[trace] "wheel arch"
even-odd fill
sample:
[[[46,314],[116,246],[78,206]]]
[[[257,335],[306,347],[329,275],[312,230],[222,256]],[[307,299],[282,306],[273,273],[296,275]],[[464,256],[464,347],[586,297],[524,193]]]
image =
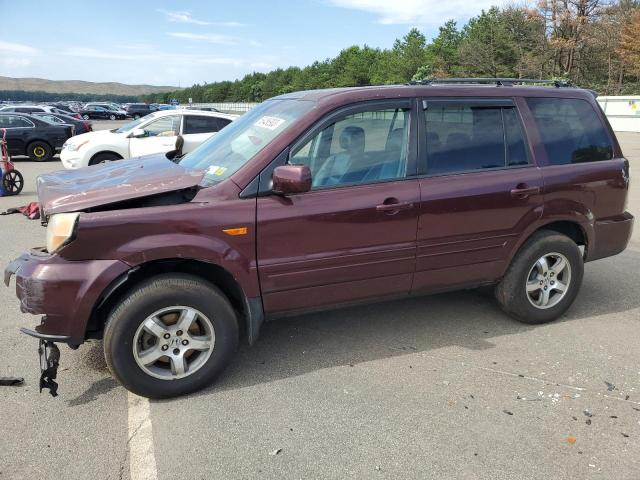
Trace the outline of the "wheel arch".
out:
[[[246,338],[251,345],[256,341],[264,317],[261,298],[249,298],[232,274],[219,265],[204,261],[194,259],[176,258],[168,258],[149,261],[132,268],[114,280],[103,292],[94,306],[86,328],[85,338],[101,338],[107,318],[112,310],[125,295],[136,285],[156,275],[170,273],[186,273],[206,280],[221,290],[231,304],[238,318],[238,325],[242,337]]]
[[[119,159],[124,159],[124,157],[119,153],[113,150],[100,150],[92,155],[89,160],[89,165],[98,155],[105,154],[111,154],[115,155],[119,157]]]
[[[522,247],[531,237],[540,231],[545,230],[553,231],[565,235],[575,242],[579,246],[584,246],[584,252],[583,257],[586,261],[588,257],[588,253],[593,239],[592,229],[587,228],[584,224],[578,221],[574,218],[569,218],[565,219],[550,219],[545,222],[531,227],[526,233],[521,236],[512,248],[507,261],[504,266],[503,275]]]

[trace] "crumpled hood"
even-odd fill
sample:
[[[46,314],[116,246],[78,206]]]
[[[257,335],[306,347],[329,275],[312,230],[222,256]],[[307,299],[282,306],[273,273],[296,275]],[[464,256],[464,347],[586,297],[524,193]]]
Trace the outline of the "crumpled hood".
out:
[[[121,160],[74,170],[63,170],[37,177],[37,190],[40,204],[44,218],[56,213],[76,211],[98,206],[197,186],[204,176],[205,171],[189,170],[167,159],[164,153],[126,160]]]

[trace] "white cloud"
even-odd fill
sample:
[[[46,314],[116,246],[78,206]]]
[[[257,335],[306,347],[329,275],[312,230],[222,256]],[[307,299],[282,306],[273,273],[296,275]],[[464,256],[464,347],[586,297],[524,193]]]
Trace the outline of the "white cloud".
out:
[[[198,34],[183,32],[167,32],[167,35],[178,38],[217,44],[222,45],[236,45],[239,43],[237,39],[226,35],[216,34]]]
[[[40,53],[39,50],[24,44],[13,43],[0,40],[0,52],[6,53],[19,54],[25,54],[34,55]]]
[[[1,64],[7,67],[12,68],[26,67],[32,64],[31,60],[26,58],[4,57],[0,57],[0,64]]]
[[[387,24],[432,25],[438,25],[451,18],[457,19],[470,17],[479,14],[481,9],[488,9],[493,5],[503,3],[499,0],[476,0],[472,1],[466,0],[328,0],[333,6],[364,11],[374,14],[378,17],[378,23]]]
[[[213,22],[205,21],[194,18],[190,11],[169,11],[162,9],[158,9],[157,11],[165,15],[166,20],[170,22],[183,23],[201,25],[208,25],[226,27],[241,27],[246,25],[235,21]]]

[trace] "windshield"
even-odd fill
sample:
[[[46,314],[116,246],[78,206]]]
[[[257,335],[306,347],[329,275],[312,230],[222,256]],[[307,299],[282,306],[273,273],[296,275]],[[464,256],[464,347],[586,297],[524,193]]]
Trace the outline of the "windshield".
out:
[[[201,185],[208,186],[218,182],[230,176],[273,141],[284,130],[315,106],[314,102],[295,100],[271,100],[263,103],[237,119],[183,158],[179,165],[192,169],[207,170]]]
[[[154,116],[150,114],[135,120],[134,120],[124,125],[117,129],[111,130],[114,133],[124,133],[128,132],[132,130],[141,124],[151,119]]]

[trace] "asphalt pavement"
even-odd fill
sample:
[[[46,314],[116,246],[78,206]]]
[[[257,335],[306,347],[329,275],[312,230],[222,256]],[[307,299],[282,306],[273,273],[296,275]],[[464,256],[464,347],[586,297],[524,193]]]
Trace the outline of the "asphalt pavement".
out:
[[[75,351],[62,347],[59,397],[38,393],[37,341],[18,333],[19,326],[33,326],[38,319],[20,313],[13,286],[0,289],[0,376],[24,376],[24,387],[0,387],[0,479],[225,479],[248,478],[271,479],[577,479],[594,478],[624,480],[640,479],[640,227],[636,229],[629,248],[621,255],[587,264],[582,289],[572,309],[558,322],[535,327],[520,324],[503,315],[490,296],[480,291],[467,291],[375,304],[289,318],[265,325],[255,347],[242,346],[231,366],[214,386],[191,396],[146,404],[145,423],[136,423],[140,410],[132,411],[132,396],[111,378],[104,361],[101,342],[90,342]],[[0,217],[0,263],[4,265],[27,248],[44,244],[44,227],[19,215]],[[20,158],[15,163],[27,182],[20,197],[0,198],[0,210],[35,200],[35,176],[61,167],[58,160],[39,164]],[[632,166],[629,210],[639,217],[640,213],[640,133],[617,135]],[[112,128],[116,122],[95,122],[95,128]],[[147,432],[146,444],[138,430]]]

